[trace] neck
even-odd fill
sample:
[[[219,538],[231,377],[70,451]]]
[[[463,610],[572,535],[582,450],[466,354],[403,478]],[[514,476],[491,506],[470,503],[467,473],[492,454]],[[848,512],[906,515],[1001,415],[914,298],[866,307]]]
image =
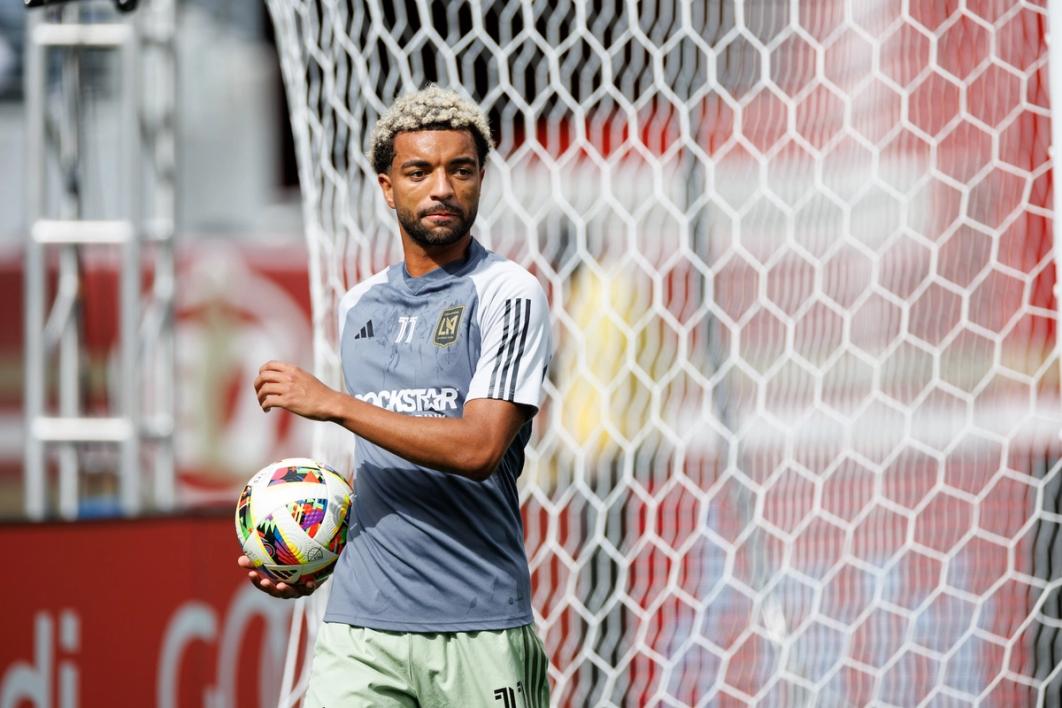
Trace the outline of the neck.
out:
[[[403,231],[402,235],[404,259],[406,270],[413,277],[419,277],[448,264],[462,259],[467,255],[471,240],[470,232],[454,243],[440,246],[425,246],[413,240]]]

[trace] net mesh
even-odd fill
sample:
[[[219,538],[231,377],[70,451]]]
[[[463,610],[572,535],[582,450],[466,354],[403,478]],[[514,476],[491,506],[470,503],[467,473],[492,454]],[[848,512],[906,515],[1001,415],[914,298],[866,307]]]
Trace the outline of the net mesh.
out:
[[[498,146],[489,163],[476,234],[487,246],[523,264],[540,279],[550,297],[557,350],[520,483],[536,622],[548,650],[555,705],[856,704],[1059,704],[1062,612],[1059,575],[1059,386],[1052,249],[1044,3],[994,0],[763,2],[472,0],[270,0],[297,147],[312,278],[317,372],[339,384],[334,308],[347,287],[402,257],[397,232],[364,152],[371,125],[396,96],[434,82],[463,90],[487,110]],[[322,430],[316,454],[349,465],[346,438]]]

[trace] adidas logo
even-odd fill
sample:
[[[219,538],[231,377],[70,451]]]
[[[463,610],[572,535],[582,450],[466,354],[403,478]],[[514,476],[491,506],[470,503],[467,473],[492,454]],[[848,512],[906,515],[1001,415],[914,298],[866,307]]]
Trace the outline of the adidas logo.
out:
[[[357,334],[354,335],[354,339],[372,338],[374,335],[373,324],[370,319],[360,330]]]

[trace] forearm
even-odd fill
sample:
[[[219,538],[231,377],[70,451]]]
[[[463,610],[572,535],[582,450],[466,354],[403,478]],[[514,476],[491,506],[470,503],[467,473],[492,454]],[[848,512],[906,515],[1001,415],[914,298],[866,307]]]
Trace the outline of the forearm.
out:
[[[261,408],[266,411],[278,407],[309,419],[334,422],[374,444],[414,463],[478,480],[486,479],[491,475],[521,427],[534,412],[530,407],[512,402],[490,399],[476,399],[466,402],[460,418],[425,417],[408,416],[380,408],[328,387],[311,375],[295,366],[284,362],[268,362],[261,367],[254,384]]]
[[[329,406],[328,419],[370,442],[416,464],[478,480],[486,479],[492,474],[500,458],[498,446],[490,444],[490,438],[483,426],[464,417],[456,418],[409,416],[386,410],[335,391]]]

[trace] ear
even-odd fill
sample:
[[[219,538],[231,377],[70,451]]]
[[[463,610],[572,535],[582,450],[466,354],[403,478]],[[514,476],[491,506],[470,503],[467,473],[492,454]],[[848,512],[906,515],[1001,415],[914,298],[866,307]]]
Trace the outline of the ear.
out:
[[[385,173],[378,173],[378,182],[382,190],[385,201],[391,209],[395,209],[395,205],[393,193],[393,184],[389,175]]]

